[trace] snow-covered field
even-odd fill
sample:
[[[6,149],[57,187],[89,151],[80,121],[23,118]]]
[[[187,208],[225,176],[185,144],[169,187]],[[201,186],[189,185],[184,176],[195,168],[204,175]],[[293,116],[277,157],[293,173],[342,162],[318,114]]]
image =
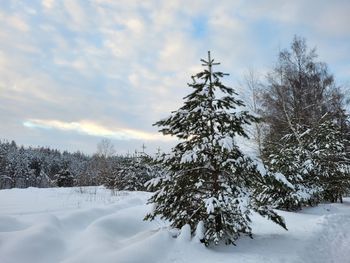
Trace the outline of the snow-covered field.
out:
[[[136,192],[119,192],[112,195],[110,191],[100,187],[90,187],[86,188],[62,188],[40,189],[35,188],[0,190],[0,263],[31,263],[78,262],[85,263],[96,262],[100,263],[109,262],[117,263],[132,262],[165,262],[231,262],[248,263],[279,262],[317,263],[328,262],[345,263],[350,262],[350,199],[345,199],[344,204],[325,204],[318,207],[305,209],[300,213],[279,212],[285,217],[289,232],[257,215],[253,215],[253,224],[254,240],[244,236],[237,242],[237,246],[221,246],[206,248],[196,240],[190,240],[188,232],[183,231],[178,238],[174,238],[176,232],[168,229],[163,221],[143,222],[143,217],[151,207],[145,204],[150,193]]]

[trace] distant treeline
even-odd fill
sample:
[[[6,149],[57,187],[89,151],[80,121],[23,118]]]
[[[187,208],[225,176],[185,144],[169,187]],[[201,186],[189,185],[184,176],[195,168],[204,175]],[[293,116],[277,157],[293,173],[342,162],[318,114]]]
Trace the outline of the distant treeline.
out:
[[[154,172],[151,158],[145,154],[137,153],[125,156],[107,155],[102,152],[89,156],[80,152],[70,153],[66,151],[63,152],[45,147],[40,147],[36,148],[19,146],[15,142],[3,141],[0,140],[0,189],[13,188],[42,187],[69,186],[82,186],[105,185],[112,188],[120,190],[145,190],[144,183],[152,177]]]

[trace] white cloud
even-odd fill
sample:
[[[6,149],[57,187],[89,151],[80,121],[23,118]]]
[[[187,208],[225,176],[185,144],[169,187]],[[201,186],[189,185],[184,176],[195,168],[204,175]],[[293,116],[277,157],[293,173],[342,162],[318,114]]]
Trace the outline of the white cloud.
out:
[[[196,53],[195,47],[187,37],[182,34],[173,34],[167,36],[162,44],[162,46],[159,52],[159,58],[157,66],[159,71],[186,72],[188,71],[188,68],[192,67],[198,63],[199,59],[195,57]]]
[[[129,140],[133,139],[142,140],[152,141],[156,140],[167,141],[171,140],[172,138],[168,136],[163,136],[158,134],[150,133],[138,130],[135,130],[127,128],[117,128],[111,129],[100,125],[92,121],[85,120],[74,122],[67,122],[56,120],[46,120],[30,119],[23,122],[24,126],[29,128],[54,129],[65,131],[74,131],[79,133],[86,134],[92,136],[105,137],[122,140]]]
[[[4,24],[2,25],[7,25],[13,28],[14,29],[24,32],[28,32],[30,29],[29,25],[27,23],[23,17],[17,14],[13,15],[8,15],[0,12],[0,22]]]
[[[92,18],[93,17],[88,17],[85,11],[84,7],[88,5],[88,2],[84,1],[83,4],[78,0],[64,0],[63,4],[65,9],[67,12],[70,18],[68,26],[73,29],[79,31],[84,30],[82,31],[89,29],[90,22]]]
[[[132,33],[136,34],[140,34],[144,33],[144,28],[145,30],[144,24],[140,19],[136,18],[126,19],[125,23],[127,27],[130,31]]]
[[[296,25],[316,31],[320,34],[329,36],[338,37],[346,35],[349,37],[350,31],[349,25],[350,21],[349,13],[350,7],[350,2],[345,0],[323,1],[325,0],[313,1],[306,1],[302,0],[288,1],[269,0],[267,1],[251,1],[247,4],[241,6],[243,14],[253,20],[270,20],[278,23],[282,23],[287,26],[294,26]]]
[[[55,1],[56,0],[42,0],[42,6],[47,9],[50,9],[54,7]]]
[[[27,24],[24,19],[18,16],[12,16],[8,18],[8,23],[15,28],[21,31],[27,32],[31,29],[30,28]]]

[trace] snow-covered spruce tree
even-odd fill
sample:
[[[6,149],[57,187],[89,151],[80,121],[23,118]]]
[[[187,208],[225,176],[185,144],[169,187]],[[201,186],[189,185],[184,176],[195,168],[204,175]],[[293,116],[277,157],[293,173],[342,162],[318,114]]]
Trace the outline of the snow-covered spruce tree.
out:
[[[154,177],[152,169],[152,158],[146,154],[142,153],[137,153],[137,155],[130,157],[123,157],[118,164],[118,168],[114,170],[112,175],[106,178],[105,184],[107,188],[114,190],[144,191],[147,190],[145,185],[150,179]]]
[[[194,90],[184,98],[184,105],[169,117],[154,124],[161,127],[160,131],[166,135],[176,136],[180,141],[172,150],[171,154],[164,154],[159,160],[167,172],[163,177],[155,179],[150,185],[161,187],[150,199],[148,203],[154,203],[154,210],[144,218],[152,220],[157,216],[170,221],[172,227],[179,228],[189,224],[193,235],[197,226],[204,226],[204,231],[200,237],[206,245],[223,241],[227,244],[233,244],[240,234],[251,235],[250,220],[249,215],[252,209],[285,227],[283,219],[266,206],[257,206],[258,202],[251,202],[251,195],[254,182],[260,175],[256,167],[249,158],[244,155],[235,143],[234,139],[237,135],[247,137],[243,125],[255,122],[256,118],[245,111],[238,111],[237,107],[244,107],[243,101],[235,98],[236,93],[233,89],[222,84],[220,79],[227,74],[220,72],[212,72],[212,65],[218,65],[211,58],[208,51],[208,60],[201,60],[206,69],[192,77],[193,83],[187,85]]]
[[[326,120],[319,125],[319,127],[312,132],[311,140],[309,144],[310,152],[312,152],[315,173],[319,176],[323,191],[323,197],[325,201],[335,202],[339,201],[342,202],[342,198],[350,187],[350,161],[347,156],[348,155],[346,147],[349,143],[347,139],[342,132],[340,127],[334,121]]]
[[[314,156],[310,151],[309,147],[310,133],[310,129],[306,130],[302,132],[297,128],[294,133],[285,135],[280,141],[279,150],[268,156],[267,163],[269,171],[267,177],[267,181],[270,186],[267,188],[266,192],[267,196],[273,200],[272,202],[276,208],[291,211],[299,210],[304,206],[311,205],[315,205],[319,202],[321,189],[320,179],[314,168]]]
[[[342,201],[342,196],[347,193],[350,186],[350,163],[347,157],[347,151],[346,146],[349,142],[341,130],[340,126],[333,121],[329,119],[330,115],[325,115],[328,119],[321,118],[320,123],[312,129],[308,129],[301,133],[297,130],[292,134],[286,135],[281,139],[280,148],[275,154],[271,154],[268,158],[268,165],[270,172],[274,177],[267,180],[271,186],[265,191],[272,200],[276,207],[282,209],[291,211],[300,209],[304,206],[317,204],[320,200],[331,201],[331,202]],[[274,180],[279,177],[285,180]]]

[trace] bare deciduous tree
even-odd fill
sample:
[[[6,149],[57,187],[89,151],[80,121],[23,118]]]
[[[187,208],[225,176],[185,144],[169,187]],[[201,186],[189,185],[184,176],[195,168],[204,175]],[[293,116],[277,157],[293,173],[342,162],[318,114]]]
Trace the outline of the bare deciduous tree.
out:
[[[105,183],[108,178],[112,176],[112,164],[110,158],[111,157],[115,154],[115,150],[111,140],[107,139],[103,139],[102,141],[98,143],[97,148],[97,159],[98,181],[101,183]]]
[[[326,64],[317,60],[316,50],[308,48],[305,39],[295,36],[290,49],[281,51],[276,66],[268,75],[267,82],[262,93],[263,119],[269,125],[269,130],[265,139],[265,144],[271,145],[278,142],[285,135],[291,133],[298,134],[299,130],[305,130],[317,126],[323,115],[327,113],[333,118],[337,118],[343,106],[341,99],[342,95],[336,86],[333,77],[329,72]]]
[[[242,81],[241,85],[244,90],[243,99],[245,101],[247,108],[257,116],[261,116],[261,112],[262,104],[261,106],[262,84],[259,75],[255,70],[251,68],[247,72],[244,76],[243,83]],[[259,121],[261,122],[256,122],[252,125],[250,133],[256,144],[258,149],[258,154],[261,155],[262,153],[262,148],[263,136],[265,132],[266,128],[266,123]]]
[[[107,139],[103,139],[98,143],[97,148],[97,155],[101,157],[107,158],[113,156],[115,153],[116,152],[114,146],[111,141],[112,140]]]

